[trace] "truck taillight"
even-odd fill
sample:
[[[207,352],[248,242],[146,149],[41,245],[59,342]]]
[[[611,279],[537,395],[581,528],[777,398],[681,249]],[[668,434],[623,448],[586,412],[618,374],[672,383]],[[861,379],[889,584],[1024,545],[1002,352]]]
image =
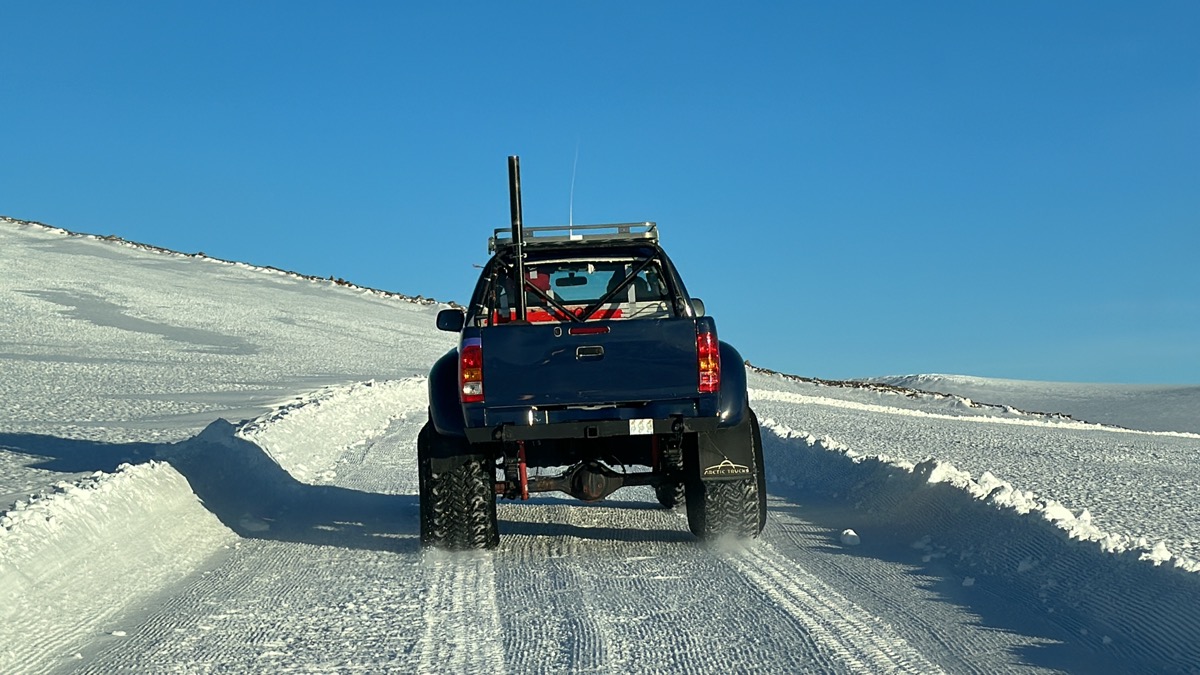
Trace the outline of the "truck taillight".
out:
[[[460,350],[459,376],[460,382],[460,395],[462,403],[475,403],[484,401],[483,382],[483,366],[481,342],[477,337],[464,340]]]
[[[720,388],[720,366],[719,343],[714,333],[701,326],[701,331],[697,335],[697,352],[699,377],[698,392],[703,393],[718,393]]]

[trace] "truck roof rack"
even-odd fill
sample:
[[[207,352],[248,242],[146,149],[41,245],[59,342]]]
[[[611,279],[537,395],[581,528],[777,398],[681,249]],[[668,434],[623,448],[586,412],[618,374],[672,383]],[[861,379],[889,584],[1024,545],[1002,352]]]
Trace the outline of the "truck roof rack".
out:
[[[601,224],[535,227],[524,227],[522,245],[526,247],[558,246],[585,243],[589,244],[619,242],[641,242],[658,243],[658,235],[656,223],[647,221],[638,223]],[[514,246],[512,230],[508,228],[497,228],[488,241],[488,252],[493,253],[502,248]]]

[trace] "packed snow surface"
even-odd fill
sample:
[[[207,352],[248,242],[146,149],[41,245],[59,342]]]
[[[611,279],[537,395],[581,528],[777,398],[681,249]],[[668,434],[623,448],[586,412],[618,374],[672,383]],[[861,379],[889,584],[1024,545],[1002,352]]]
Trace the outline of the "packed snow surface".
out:
[[[751,396],[763,428],[770,497],[768,526],[760,540],[702,545],[693,539],[680,512],[661,509],[648,489],[625,488],[597,505],[554,496],[500,504],[501,546],[489,553],[450,554],[419,549],[414,440],[426,417],[426,373],[455,337],[432,328],[437,304],[319,279],[0,219],[0,510],[0,672],[829,672],[833,673],[1200,672],[1200,431],[1195,425],[1196,389],[1029,383],[937,376],[871,383],[824,383],[750,369]]]

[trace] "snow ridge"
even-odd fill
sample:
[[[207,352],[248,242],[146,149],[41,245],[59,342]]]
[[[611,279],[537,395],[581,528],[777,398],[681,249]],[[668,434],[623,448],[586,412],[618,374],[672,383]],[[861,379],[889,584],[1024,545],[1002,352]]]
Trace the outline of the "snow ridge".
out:
[[[991,586],[1003,593],[1015,594],[1031,607],[1038,606],[1102,653],[1114,649],[1130,662],[1166,663],[1179,672],[1189,672],[1200,660],[1200,569],[1196,560],[1170,553],[1165,545],[1108,534],[1093,526],[1086,511],[1076,515],[1058,503],[1018,489],[988,473],[977,479],[947,463],[931,459],[914,465],[882,455],[865,455],[829,437],[819,438],[764,418],[764,447],[774,492],[818,495],[852,507],[879,532],[910,532],[912,550],[922,563],[949,565],[964,587]]]
[[[198,501],[183,476],[166,462],[152,461],[137,465],[123,465],[113,474],[98,472],[87,478],[58,484],[50,491],[20,502],[0,519],[0,672],[22,672],[46,657],[68,658],[82,648],[116,616],[189,575],[216,552],[235,543],[237,537]],[[96,578],[111,581],[104,585],[95,585]]]
[[[346,386],[328,387],[302,396],[239,427],[235,435],[259,447],[285,470],[300,481],[315,484],[332,482],[337,476],[335,461],[347,451],[364,443],[363,439],[381,435],[394,420],[417,411],[424,411],[427,377],[414,377],[400,380],[377,382],[373,380]]]
[[[1085,509],[1077,515],[1055,500],[1042,498],[1029,491],[1020,490],[986,471],[975,481],[968,472],[957,469],[953,464],[931,458],[917,464],[895,460],[885,455],[864,455],[828,437],[818,439],[810,434],[797,432],[771,419],[763,421],[763,428],[783,438],[801,438],[808,446],[842,454],[852,462],[875,461],[909,473],[926,483],[944,483],[964,492],[972,498],[1003,509],[1008,509],[1022,516],[1034,514],[1062,529],[1070,539],[1096,543],[1102,551],[1115,554],[1134,552],[1139,559],[1157,565],[1166,565],[1187,572],[1200,572],[1200,561],[1171,553],[1164,542],[1149,543],[1145,538],[1134,539],[1125,535],[1104,532],[1091,523],[1091,514]],[[770,394],[785,395],[784,400],[792,400],[786,392],[757,392],[756,396],[769,400],[779,400]],[[1115,428],[1107,429],[1127,433],[1148,433]],[[978,421],[1013,422],[981,417]],[[899,411],[906,414],[915,411]],[[826,398],[821,403],[830,403]]]
[[[69,659],[120,615],[191,575],[216,554],[235,545],[239,537],[264,533],[277,525],[275,516],[288,510],[316,510],[309,516],[337,518],[337,501],[331,498],[314,504],[297,502],[299,482],[326,483],[336,477],[336,459],[366,444],[365,439],[381,436],[394,421],[417,412],[424,418],[425,378],[418,377],[394,381],[364,382],[318,390],[239,426],[219,419],[191,440],[157,446],[150,461],[59,483],[16,504],[0,518],[0,673],[32,668],[41,661]],[[111,580],[104,586],[95,585],[96,579]]]

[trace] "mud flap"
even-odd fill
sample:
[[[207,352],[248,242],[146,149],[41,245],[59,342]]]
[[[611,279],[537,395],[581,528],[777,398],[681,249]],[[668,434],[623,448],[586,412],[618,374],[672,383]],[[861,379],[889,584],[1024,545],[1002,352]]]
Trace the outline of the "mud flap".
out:
[[[703,480],[730,480],[754,477],[756,462],[754,441],[752,431],[752,413],[747,413],[742,422],[734,426],[697,434],[696,442],[697,446],[696,458],[699,477]]]
[[[705,540],[730,535],[741,538],[752,538],[760,535],[766,520],[765,472],[762,461],[761,438],[755,414],[747,407],[744,422],[733,427],[708,434],[697,434],[696,443],[685,455],[685,496],[689,529],[697,536]]]

